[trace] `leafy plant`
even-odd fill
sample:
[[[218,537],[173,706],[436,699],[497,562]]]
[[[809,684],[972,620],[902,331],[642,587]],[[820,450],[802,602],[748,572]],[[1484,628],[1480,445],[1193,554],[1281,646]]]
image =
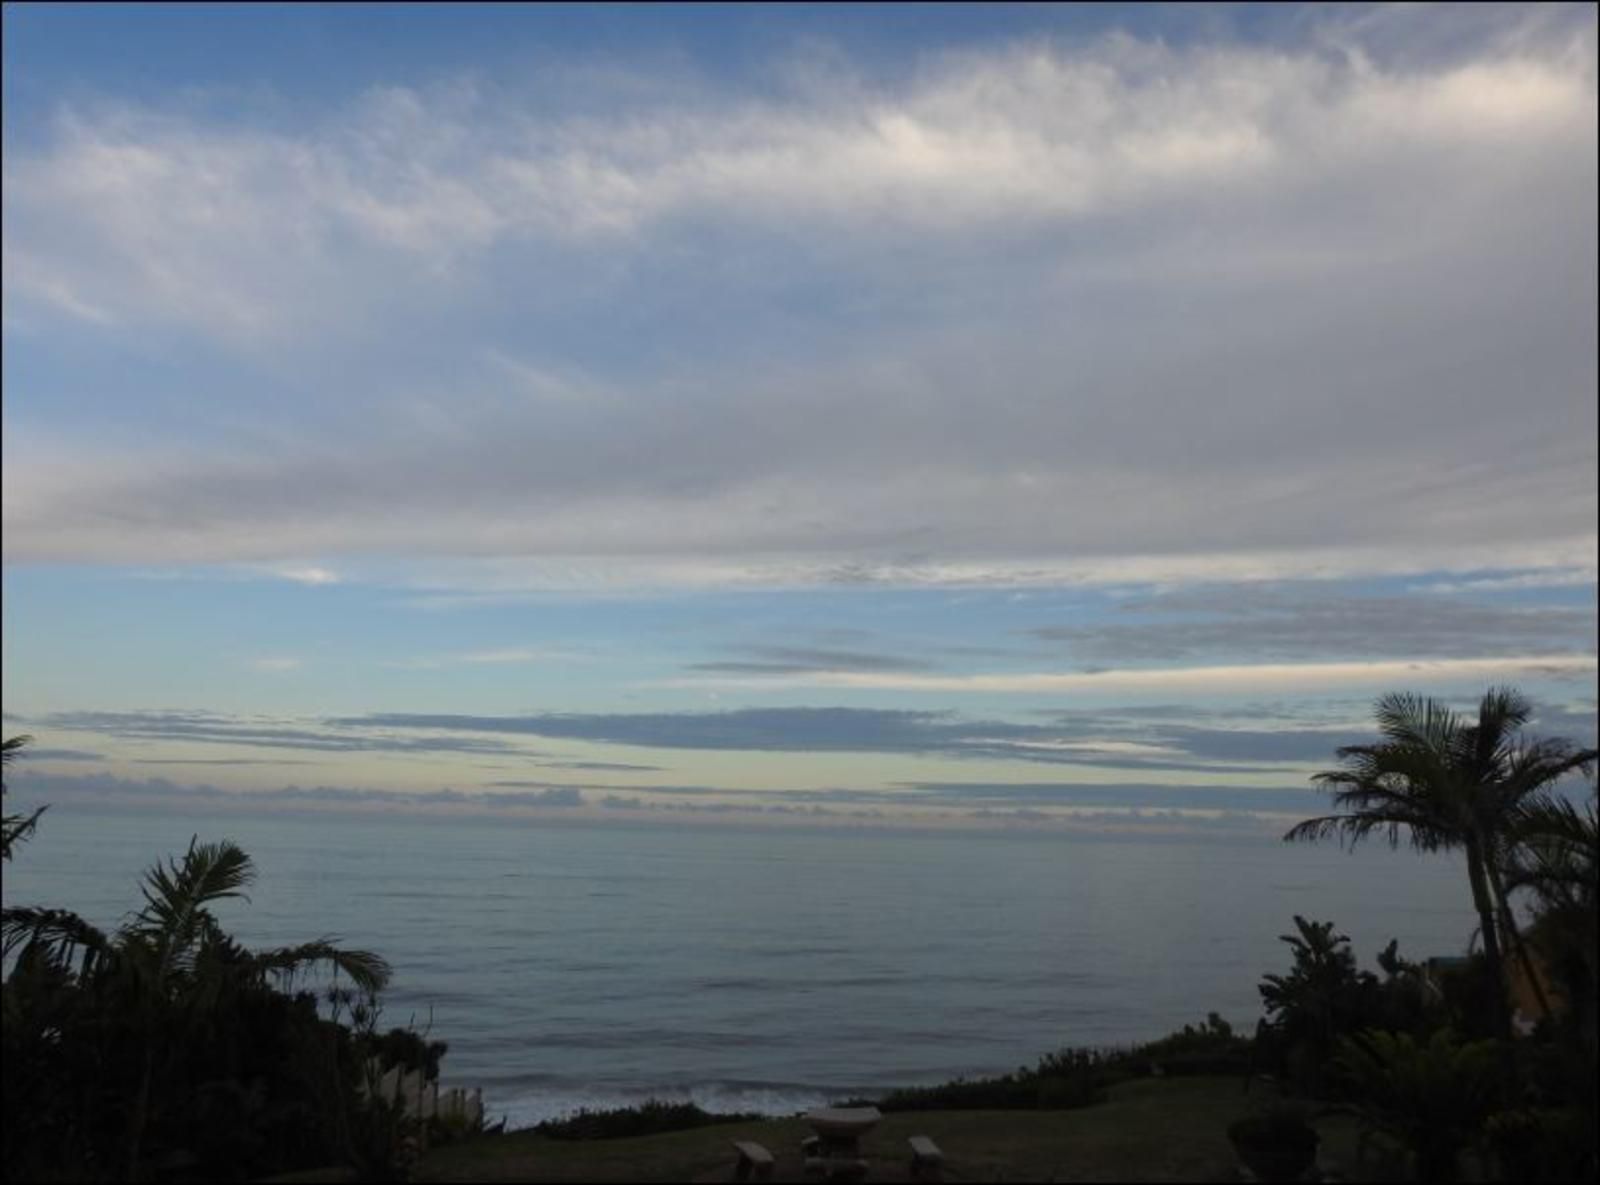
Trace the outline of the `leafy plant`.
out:
[[[0,948],[16,960],[3,988],[4,1035],[5,1159],[8,1175],[94,1179],[187,1174],[223,1180],[327,1161],[334,1147],[326,1111],[315,1105],[320,1056],[349,1057],[337,1026],[321,1018],[310,993],[288,994],[297,978],[319,964],[373,992],[387,980],[388,966],[375,954],[343,949],[329,939],[268,950],[247,950],[223,931],[211,909],[217,902],[243,897],[255,874],[250,858],[232,842],[201,844],[195,839],[182,858],[153,866],[141,885],[144,907],[109,935],[69,911],[30,907],[5,908],[0,925]]]
[[[1320,1138],[1309,1120],[1309,1114],[1303,1107],[1292,1104],[1278,1103],[1266,1107],[1256,1114],[1234,1121],[1228,1128],[1229,1138],[1240,1158],[1258,1179],[1264,1181],[1294,1181],[1303,1176],[1314,1164]]]
[[[1493,1157],[1501,1178],[1508,1181],[1550,1181],[1593,1182],[1596,1176],[1595,1131],[1579,1108],[1540,1108],[1523,1107],[1495,1112],[1485,1123],[1485,1143]]]
[[[1581,809],[1566,799],[1544,794],[1526,805],[1513,828],[1514,845],[1506,874],[1507,888],[1526,890],[1532,897],[1533,917],[1527,938],[1556,986],[1563,1004],[1564,1036],[1588,1052],[1592,1062],[1597,1048],[1597,1002],[1600,998],[1600,860],[1600,815],[1592,789],[1589,803]]]
[[[1334,1068],[1346,1080],[1352,1107],[1370,1129],[1394,1137],[1412,1152],[1419,1181],[1454,1181],[1459,1173],[1459,1154],[1479,1137],[1489,1116],[1500,1106],[1507,1087],[1499,1043],[1490,1040],[1465,1042],[1444,1028],[1423,1043],[1408,1035],[1371,1031],[1340,1041]]]
[[[1258,989],[1264,1005],[1270,1036],[1280,1054],[1280,1069],[1303,1090],[1314,1094],[1326,1088],[1325,1066],[1339,1038],[1360,1028],[1375,1011],[1378,982],[1370,973],[1358,973],[1348,936],[1334,932],[1334,923],[1312,921],[1295,914],[1296,933],[1279,936],[1293,951],[1293,963],[1287,975],[1266,974]]]

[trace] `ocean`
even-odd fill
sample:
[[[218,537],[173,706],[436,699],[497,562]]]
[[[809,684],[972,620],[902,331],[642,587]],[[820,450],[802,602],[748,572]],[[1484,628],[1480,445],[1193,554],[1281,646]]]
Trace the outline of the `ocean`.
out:
[[[136,810],[60,803],[5,870],[5,903],[68,907],[107,927],[138,905],[137,878],[159,856],[182,853],[190,837],[235,839],[254,857],[259,873],[249,904],[227,902],[217,911],[230,931],[250,945],[280,945],[328,935],[384,955],[395,966],[382,1023],[415,1026],[448,1043],[443,1083],[483,1087],[487,1112],[518,1126],[583,1107],[618,1106],[653,1098],[690,1099],[709,1109],[790,1113],[834,1098],[1011,1070],[1063,1045],[1119,1045],[1157,1037],[1214,1011],[1249,1032],[1260,1013],[1256,986],[1264,972],[1286,969],[1292,914],[1337,922],[1365,968],[1392,937],[1409,958],[1464,952],[1474,926],[1461,864],[1451,857],[1257,841],[1070,838],[1054,833],[970,834],[609,824],[579,825],[439,817]]]

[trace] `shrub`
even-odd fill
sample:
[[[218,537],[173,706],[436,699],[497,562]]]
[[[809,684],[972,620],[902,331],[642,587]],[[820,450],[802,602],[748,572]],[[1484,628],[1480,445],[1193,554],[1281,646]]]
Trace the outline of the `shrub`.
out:
[[[1240,1158],[1260,1181],[1292,1181],[1301,1177],[1314,1163],[1319,1137],[1302,1108],[1279,1103],[1231,1123],[1228,1129],[1229,1138]]]
[[[1595,1131],[1579,1108],[1520,1108],[1497,1112],[1486,1121],[1484,1128],[1485,1143],[1494,1160],[1500,1178],[1509,1181],[1593,1182],[1596,1176]]]
[[[1327,1073],[1335,1050],[1342,1039],[1366,1030],[1403,1031],[1421,1039],[1446,1026],[1449,1018],[1465,1010],[1450,1001],[1431,1000],[1420,966],[1400,957],[1394,940],[1376,958],[1384,978],[1358,970],[1347,936],[1335,933],[1333,923],[1311,921],[1295,915],[1296,934],[1280,936],[1293,950],[1293,963],[1287,975],[1266,974],[1258,988],[1267,1015],[1257,1035],[1256,1060],[1272,1064],[1280,1075],[1304,1094],[1323,1095],[1339,1090],[1339,1079]]]
[[[758,1113],[709,1113],[691,1102],[671,1102],[651,1099],[634,1107],[610,1109],[583,1109],[563,1119],[543,1121],[533,1129],[547,1137],[559,1140],[595,1140],[634,1137],[720,1124],[759,1120],[767,1117]]]
[[[1397,1138],[1413,1153],[1418,1179],[1432,1181],[1455,1181],[1459,1167],[1459,1153],[1475,1140],[1507,1090],[1501,1046],[1495,1041],[1462,1042],[1452,1031],[1442,1029],[1424,1044],[1407,1035],[1370,1031],[1342,1041],[1333,1067],[1346,1083],[1353,1107],[1369,1128]]]

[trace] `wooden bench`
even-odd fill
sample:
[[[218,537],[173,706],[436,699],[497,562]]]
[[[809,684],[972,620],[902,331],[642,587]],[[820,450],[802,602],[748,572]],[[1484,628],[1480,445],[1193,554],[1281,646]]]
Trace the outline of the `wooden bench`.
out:
[[[910,1168],[910,1174],[913,1179],[939,1180],[941,1174],[943,1157],[941,1151],[930,1137],[923,1135],[916,1135],[908,1139],[912,1154]]]
[[[764,1180],[771,1177],[774,1166],[774,1157],[762,1144],[752,1141],[732,1141],[738,1157],[735,1169],[735,1179],[742,1181],[751,1179]]]

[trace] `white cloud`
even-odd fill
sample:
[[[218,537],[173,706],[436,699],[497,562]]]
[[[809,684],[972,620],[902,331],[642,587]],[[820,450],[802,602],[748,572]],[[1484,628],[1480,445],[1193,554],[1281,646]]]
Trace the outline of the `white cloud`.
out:
[[[1441,593],[1514,591],[1548,588],[1571,588],[1595,585],[1599,577],[1594,567],[1577,567],[1528,572],[1499,576],[1485,576],[1452,581],[1436,582],[1414,586],[1413,591]]]
[[[458,656],[458,661],[471,664],[517,664],[541,662],[565,656],[561,652],[543,648],[512,647],[490,650],[470,652]]]
[[[1403,73],[1266,49],[1173,49],[1117,36],[1074,50],[1041,43],[932,61],[911,83],[884,87],[862,77],[829,80],[833,90],[582,117],[542,118],[523,95],[489,86],[377,90],[319,123],[291,132],[219,127],[126,106],[63,111],[48,149],[7,153],[7,290],[93,320],[178,321],[235,337],[315,329],[343,305],[353,279],[374,295],[400,273],[446,297],[470,258],[525,240],[619,241],[632,246],[651,225],[675,218],[733,220],[773,228],[790,220],[901,237],[965,232],[1015,221],[1126,217],[1148,207],[1257,199],[1359,168],[1368,173],[1402,165],[1420,151],[1444,169],[1568,142],[1593,126],[1593,28],[1538,56],[1498,57]]]
[[[972,589],[1136,586],[1142,590],[1199,584],[1405,576],[1474,568],[1484,551],[1471,543],[1448,546],[1422,543],[1408,549],[1375,547],[1327,548],[1304,546],[1276,551],[1050,557],[1034,560],[981,559],[961,563],[914,557],[897,560],[864,560],[846,553],[801,558],[753,553],[730,558],[669,559],[652,556],[563,556],[546,559],[492,558],[429,561],[412,566],[403,583],[411,590],[405,602],[415,607],[443,609],[516,603],[556,592],[628,594],[632,590],[740,588],[886,587]],[[1498,549],[1498,557],[1532,569],[1557,571],[1572,555],[1595,551],[1595,536],[1535,543],[1507,543]],[[372,568],[367,578],[384,584],[396,578],[391,568]],[[1527,574],[1528,588],[1537,577]]]
[[[385,661],[382,665],[396,669],[438,669],[453,665],[511,665],[583,661],[591,656],[579,650],[554,647],[502,647],[497,648]]]
[[[267,569],[269,573],[282,579],[297,583],[314,586],[328,585],[340,583],[339,573],[327,568],[310,565],[291,565]]]
[[[296,670],[303,666],[303,660],[297,657],[279,656],[255,658],[249,661],[249,666],[254,670],[266,673],[281,673]]]
[[[1449,9],[1408,21],[1471,24],[1474,47],[1396,63],[1360,51],[1371,30],[1352,20],[1300,47],[1170,47],[1118,37],[1072,47],[1039,43],[930,59],[897,83],[845,71],[772,97],[659,95],[551,116],[509,87],[388,88],[308,126],[272,130],[113,106],[67,112],[39,147],[11,148],[5,163],[7,318],[111,343],[197,334],[256,382],[198,370],[194,389],[143,395],[155,421],[135,434],[98,421],[49,435],[50,407],[8,401],[4,509],[8,560],[276,564],[280,572],[356,571],[368,557],[432,557],[455,572],[426,595],[573,587],[1183,580],[1589,566],[1596,549],[1594,20],[1499,15],[1486,31]]]

